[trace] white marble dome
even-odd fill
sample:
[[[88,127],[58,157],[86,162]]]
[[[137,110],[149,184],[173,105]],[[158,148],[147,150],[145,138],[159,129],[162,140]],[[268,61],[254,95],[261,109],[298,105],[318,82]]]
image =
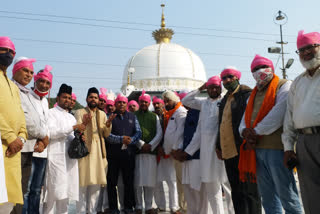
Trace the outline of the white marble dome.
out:
[[[161,43],[145,47],[136,53],[128,62],[124,70],[123,75],[122,90],[125,90],[128,82],[128,73],[130,69],[135,68],[132,77],[129,73],[130,81],[130,85],[133,85],[136,91],[140,91],[143,89],[147,91],[163,91],[167,89],[178,91],[185,89],[192,90],[202,85],[207,79],[204,65],[199,57],[189,49],[177,44],[160,42]]]

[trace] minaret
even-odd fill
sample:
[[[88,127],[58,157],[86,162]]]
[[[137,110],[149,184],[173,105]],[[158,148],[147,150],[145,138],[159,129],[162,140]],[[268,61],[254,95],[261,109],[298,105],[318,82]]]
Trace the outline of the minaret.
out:
[[[161,28],[152,32],[152,36],[153,36],[157,43],[157,44],[162,43],[170,43],[170,41],[174,32],[172,29],[166,28],[165,29],[165,24],[164,9],[165,5],[163,4],[161,4],[162,10],[161,27]]]

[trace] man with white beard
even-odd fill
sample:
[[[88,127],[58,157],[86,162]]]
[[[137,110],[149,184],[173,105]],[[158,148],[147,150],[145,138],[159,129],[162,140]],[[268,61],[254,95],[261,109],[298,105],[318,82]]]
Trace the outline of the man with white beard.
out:
[[[300,62],[307,69],[295,79],[291,86],[288,97],[287,106],[287,110],[284,122],[284,131],[282,135],[282,139],[284,146],[284,165],[291,167],[297,163],[298,174],[304,208],[306,214],[312,214],[319,213],[320,207],[319,199],[320,191],[319,176],[320,178],[320,158],[319,154],[320,142],[320,58],[320,33],[316,32],[308,33],[304,34],[304,31],[299,31],[297,41],[297,54],[299,54]],[[296,141],[296,154],[294,151],[294,145]]]
[[[198,168],[189,168],[194,171],[189,173],[190,175],[194,174],[198,174],[202,183],[198,189],[198,196],[205,194],[208,199],[212,209],[212,212],[216,214],[223,214],[224,210],[222,196],[221,185],[227,180],[226,173],[223,161],[219,160],[215,151],[215,147],[218,131],[219,124],[218,119],[219,114],[218,105],[221,99],[221,80],[219,76],[213,76],[202,86],[198,89],[191,92],[182,100],[182,103],[188,107],[200,110],[199,120],[197,129],[190,143],[184,151],[184,156],[189,155],[194,155],[196,151],[200,148],[200,160]],[[207,99],[202,99],[196,98],[203,89],[206,89],[209,96]],[[204,210],[200,213],[209,213]],[[197,191],[193,191],[195,196]],[[203,202],[201,202],[203,207]]]

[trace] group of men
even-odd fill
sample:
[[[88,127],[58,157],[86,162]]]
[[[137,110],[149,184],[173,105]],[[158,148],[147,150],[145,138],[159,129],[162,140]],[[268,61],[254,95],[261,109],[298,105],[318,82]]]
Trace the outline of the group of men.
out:
[[[152,97],[143,91],[137,102],[129,101],[122,93],[113,98],[103,87],[100,92],[94,87],[88,90],[85,108],[72,111],[76,98],[70,85],[62,84],[56,97],[57,105],[49,110],[46,96],[53,85],[52,66],[46,66],[35,75],[33,64],[36,60],[24,57],[17,58],[14,63],[11,81],[7,76],[7,70],[16,55],[14,44],[8,37],[0,37],[0,118],[1,146],[0,161],[0,213],[68,213],[69,201],[76,201],[77,213],[123,213],[152,214],[165,209],[168,201],[170,213],[205,214],[223,214],[227,208],[228,213],[245,214],[260,214],[263,206],[266,214],[285,213],[302,214],[316,214],[320,208],[317,198],[320,193],[319,177],[320,171],[319,145],[320,135],[319,99],[320,90],[320,32],[306,33],[300,30],[297,40],[297,53],[303,66],[306,70],[292,82],[276,76],[272,61],[257,54],[251,64],[251,73],[257,85],[252,89],[240,83],[241,72],[234,67],[227,67],[219,75],[211,77],[202,87],[188,93],[164,92],[162,98]],[[74,132],[82,133],[81,139],[90,153],[79,159],[71,159],[68,154],[68,149],[75,136]],[[300,202],[293,170],[297,168],[303,206]],[[222,190],[227,198],[231,188],[231,201],[224,207]],[[168,199],[164,193],[164,182],[168,188]],[[208,97],[202,99],[200,95],[205,89]],[[27,88],[33,77],[34,87]],[[152,102],[154,112],[149,111]]]

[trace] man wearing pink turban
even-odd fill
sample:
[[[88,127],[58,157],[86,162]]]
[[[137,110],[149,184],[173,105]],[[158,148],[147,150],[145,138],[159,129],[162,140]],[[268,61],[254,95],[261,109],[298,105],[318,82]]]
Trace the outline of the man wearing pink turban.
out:
[[[228,91],[221,101],[219,107],[219,121],[218,136],[216,146],[216,151],[219,159],[224,160],[227,174],[231,187],[233,204],[236,214],[249,214],[253,213],[257,214],[261,213],[261,202],[256,183],[246,183],[240,182],[238,165],[239,161],[239,155],[240,147],[243,141],[238,130],[241,120],[247,104],[247,100],[251,93],[252,89],[245,85],[240,84],[241,72],[234,67],[227,67],[222,71],[220,75],[223,85]]]
[[[47,161],[47,149],[44,148],[49,144],[47,131],[44,136],[39,136],[36,142],[36,151],[44,149],[43,152],[34,152],[32,159],[32,169],[31,174],[29,180],[30,185],[28,187],[27,194],[25,195],[24,212],[33,213],[37,214],[39,211],[40,201],[41,187],[43,183]],[[48,131],[48,111],[49,111],[47,98],[45,97],[49,92],[52,86],[52,81],[53,77],[51,72],[52,68],[50,65],[46,65],[44,69],[40,70],[34,77],[34,86],[30,92],[33,97],[33,103],[37,110],[39,117],[41,121],[41,125]]]
[[[115,113],[116,115],[112,123],[112,130],[110,135],[107,139],[108,155],[108,163],[107,184],[110,213],[119,213],[116,187],[118,182],[118,177],[120,170],[122,175],[124,186],[124,207],[125,213],[132,213],[135,205],[134,182],[134,170],[136,149],[141,136],[141,131],[139,123],[136,117],[133,113],[127,111],[128,98],[119,93],[115,101],[116,109]]]
[[[319,199],[315,196],[320,195],[320,185],[318,181],[320,176],[319,166],[320,162],[319,150],[320,134],[320,85],[320,32],[303,33],[305,31],[299,31],[297,41],[297,51],[301,63],[306,70],[295,79],[292,84],[288,96],[287,109],[284,121],[284,130],[282,137],[285,153],[284,158],[284,162],[287,167],[291,168],[297,164],[301,193],[304,209],[306,214],[319,213],[320,207]],[[294,151],[294,146],[296,142],[296,154]]]
[[[100,88],[99,100],[98,107],[101,110],[105,112],[106,110],[107,94],[106,96],[107,91],[108,90],[104,88]]]
[[[1,212],[6,213],[10,213],[14,204],[23,204],[23,197],[21,185],[21,151],[27,138],[27,132],[25,118],[23,110],[21,107],[21,101],[18,87],[7,77],[7,69],[12,62],[15,55],[15,48],[13,43],[9,37],[0,37],[0,88],[1,92],[0,97],[0,129],[3,153],[0,156],[4,163],[4,169],[5,173],[3,175],[3,169],[0,165],[0,203],[4,203],[0,207]]]
[[[133,112],[135,112],[139,110],[139,104],[134,100],[132,100],[128,102],[128,111]]]
[[[21,105],[25,113],[26,125],[28,133],[28,139],[21,152],[22,181],[22,190],[24,195],[27,193],[29,177],[31,172],[32,158],[33,152],[42,152],[46,146],[41,139],[45,139],[46,145],[48,142],[47,131],[46,124],[41,121],[38,109],[43,107],[38,105],[38,101],[31,91],[26,86],[29,84],[33,77],[34,72],[33,63],[37,60],[33,59],[29,59],[25,57],[19,57],[15,62],[12,72],[13,72],[13,81],[18,87],[20,91]],[[12,213],[22,213],[22,205],[17,204],[14,208]],[[25,200],[25,207],[27,207],[27,203]]]
[[[165,195],[163,182],[158,182],[156,185],[154,192],[154,196],[155,202],[159,211],[164,211],[166,207],[166,204]],[[155,96],[153,96],[152,100],[152,104],[154,108],[154,113],[156,113],[158,115],[162,129],[163,130],[164,111],[164,102],[162,99]],[[160,143],[161,146],[158,147],[158,151],[160,149],[163,143],[163,137]]]
[[[181,152],[182,159],[186,160],[188,156],[194,156],[200,148],[200,160],[191,160],[193,164],[188,164],[188,162],[184,162],[185,171],[189,171],[191,174],[183,174],[183,180],[186,181],[184,186],[189,210],[189,204],[194,204],[190,209],[194,209],[194,212],[203,213],[207,213],[208,206],[208,202],[210,203],[213,213],[224,213],[221,186],[227,179],[223,161],[219,160],[215,152],[215,147],[218,131],[218,104],[221,100],[221,80],[219,76],[213,76],[203,85],[199,89],[192,91],[185,96],[182,100],[183,105],[190,107],[192,109],[200,110],[200,113],[198,126],[189,145]],[[200,92],[207,89],[208,99],[199,99]],[[191,200],[189,199],[196,196],[196,200]],[[189,176],[192,174],[197,176]],[[193,185],[197,183],[199,185]]]
[[[77,100],[76,94],[72,92],[71,99],[71,103],[69,107],[69,114],[70,112],[73,116],[75,112],[74,110],[73,110],[76,104],[76,100]]]
[[[264,209],[266,213],[282,213],[282,209],[287,213],[301,214],[302,212],[295,180],[292,171],[290,171],[282,164],[284,155],[281,138],[283,122],[286,110],[287,97],[292,82],[279,78],[274,72],[274,67],[271,60],[260,55],[256,55],[251,64],[251,72],[256,82],[256,86],[250,96],[248,102],[244,115],[240,124],[239,130],[245,141],[242,145],[240,151],[240,162],[239,167],[241,180],[247,181],[243,175],[250,173],[255,176]]]
[[[152,207],[152,201],[154,194],[154,189],[157,183],[157,157],[156,159],[157,152],[157,148],[162,138],[162,130],[159,118],[155,113],[149,111],[150,101],[151,103],[151,97],[143,91],[141,96],[139,98],[139,102],[140,108],[135,113],[140,125],[142,133],[141,139],[139,141],[138,146],[139,150],[136,156],[135,165],[135,179],[136,207],[135,205],[136,214],[142,214],[143,206],[142,202],[144,201],[145,203],[144,209],[146,214],[153,214],[155,213]]]

